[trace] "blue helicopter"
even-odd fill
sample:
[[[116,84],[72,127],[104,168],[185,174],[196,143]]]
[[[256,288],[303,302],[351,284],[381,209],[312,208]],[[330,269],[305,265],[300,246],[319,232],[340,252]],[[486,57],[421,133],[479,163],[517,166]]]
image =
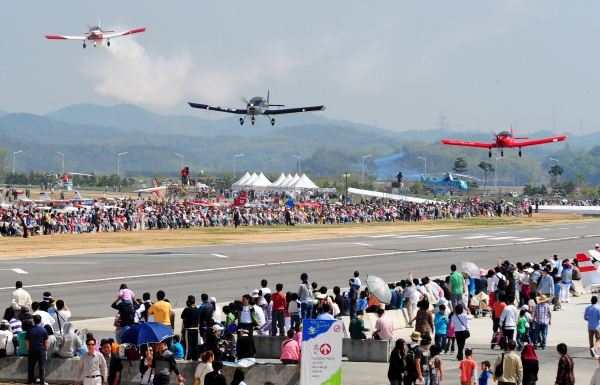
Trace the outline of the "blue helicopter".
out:
[[[438,180],[427,180],[423,174],[420,174],[421,180],[424,184],[432,189],[434,193],[449,194],[455,191],[465,191],[469,189],[468,185],[466,181],[462,179],[456,178],[454,176],[473,179],[476,180],[481,181],[481,179],[475,178],[467,175],[459,174],[445,173],[441,174],[445,176]]]

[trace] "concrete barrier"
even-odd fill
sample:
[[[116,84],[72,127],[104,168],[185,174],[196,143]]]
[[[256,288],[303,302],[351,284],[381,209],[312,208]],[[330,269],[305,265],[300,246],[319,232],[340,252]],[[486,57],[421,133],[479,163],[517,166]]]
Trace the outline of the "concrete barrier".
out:
[[[268,365],[255,365],[248,368],[244,368],[246,385],[262,385],[266,384],[279,385],[294,385],[299,384],[299,376],[294,365],[272,364]],[[46,382],[54,384],[73,384],[76,369],[79,362],[78,358],[72,359],[52,358],[47,361],[46,370]],[[27,383],[27,357],[20,357],[11,356],[0,359],[0,382],[7,382],[12,381],[20,383]],[[132,361],[130,366],[129,361],[124,360],[123,365],[124,369],[121,375],[121,385],[139,385],[141,377],[139,370],[139,361]],[[186,383],[193,383],[195,370],[199,362],[183,361],[177,360],[178,366],[182,376],[186,379]],[[235,368],[225,366],[221,372],[226,378],[228,384],[232,381]],[[176,375],[171,375],[171,383],[177,383]]]
[[[342,351],[342,355],[348,358],[349,361],[360,362],[388,362],[390,350],[390,341],[374,340],[361,340],[343,339]]]
[[[279,359],[281,355],[281,346],[286,337],[280,336],[270,336],[256,335],[253,336],[255,347],[257,351],[256,357],[268,359]]]

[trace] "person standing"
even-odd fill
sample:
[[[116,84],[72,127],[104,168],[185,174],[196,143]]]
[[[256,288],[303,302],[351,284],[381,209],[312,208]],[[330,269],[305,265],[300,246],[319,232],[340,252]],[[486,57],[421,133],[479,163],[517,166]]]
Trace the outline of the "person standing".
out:
[[[423,384],[430,384],[431,374],[431,369],[429,357],[430,355],[429,346],[432,341],[431,336],[427,333],[421,335],[421,340],[418,347],[416,347],[414,356],[415,360],[415,366],[417,374],[417,379],[418,383]]]
[[[107,366],[102,353],[95,351],[95,339],[91,338],[87,338],[86,343],[87,353],[82,355],[77,366],[75,377],[74,385],[79,385],[81,376],[83,375],[83,385],[98,385],[102,382],[102,385],[108,385],[107,378]]]
[[[312,319],[313,297],[311,286],[308,282],[308,276],[306,273],[302,273],[300,278],[302,282],[299,287],[298,292],[299,300],[301,304],[301,319]]]
[[[523,378],[522,385],[535,385],[538,380],[539,365],[539,361],[537,356],[535,352],[535,347],[530,344],[526,344],[523,348],[521,355],[521,360],[523,368]]]
[[[108,377],[107,378],[108,385],[118,385],[120,381],[121,375],[122,370],[123,372],[123,366],[120,356],[112,352],[112,345],[109,340],[103,339],[101,342],[101,351],[103,355],[104,359],[107,364]]]
[[[214,361],[212,365],[213,371],[206,374],[205,379],[205,385],[227,385],[226,379],[224,375],[220,373],[223,366],[222,362],[218,361]]]
[[[574,368],[574,364],[573,360],[567,353],[567,345],[563,343],[559,343],[557,346],[557,351],[560,357],[558,364],[557,375],[555,382],[555,385],[575,385]]]
[[[242,298],[242,304],[241,309],[237,310],[237,315],[238,335],[241,335],[240,328],[250,332],[250,338],[253,334],[253,330],[254,326],[258,326],[259,322],[253,305],[250,305],[251,298],[249,294],[245,294]]]
[[[184,336],[185,344],[185,352],[184,359],[187,360],[198,361],[198,346],[199,324],[199,310],[195,304],[195,296],[189,294],[187,301],[187,306],[183,311],[181,315],[182,321],[182,335]]]
[[[493,374],[494,381],[498,381],[498,385],[520,384],[523,377],[523,366],[520,357],[515,353],[516,347],[516,342],[512,340],[508,342],[507,347],[508,353],[503,353],[498,356],[493,367],[494,376]],[[499,368],[501,368],[501,375]]]
[[[446,306],[442,304],[438,307],[438,311],[435,315],[434,320],[434,325],[435,335],[434,339],[435,343],[440,349],[441,354],[446,348],[446,338],[447,328],[449,321],[448,313],[446,315]]]
[[[456,305],[462,300],[462,296],[464,291],[463,282],[464,278],[463,275],[456,271],[457,268],[455,264],[451,264],[451,269],[452,273],[451,273],[449,282],[450,298],[451,303],[453,309],[456,309]]]
[[[208,328],[209,321],[212,321],[212,316],[214,312],[214,307],[210,301],[209,302],[209,297],[207,293],[202,293],[201,296],[202,304],[199,308],[199,321],[200,335],[205,345],[208,338],[209,333]]]
[[[157,302],[151,305],[148,311],[148,316],[154,314],[154,322],[158,322],[170,327],[171,327],[171,316],[175,316],[174,315],[171,304],[165,300],[165,293],[162,289],[157,292]],[[164,340],[169,350],[173,349],[172,337],[168,337],[168,338]]]
[[[508,298],[508,305],[504,308],[500,317],[500,325],[502,325],[502,329],[503,337],[506,341],[514,340],[515,334],[515,330],[517,325],[518,317],[519,313],[517,309],[514,305],[515,297],[511,294]]]
[[[272,310],[272,318],[271,335],[276,337],[277,333],[277,328],[279,328],[279,335],[281,336],[285,335],[285,311],[287,304],[286,300],[286,296],[282,294],[283,286],[280,282],[276,286],[276,293],[272,294],[271,299],[273,305]]]
[[[426,298],[417,303],[419,309],[415,317],[411,322],[412,324],[414,321],[415,330],[421,333],[421,335],[426,333],[430,335],[434,330],[434,325],[433,316],[431,310],[429,310],[429,303]]]
[[[388,380],[390,381],[390,385],[401,385],[401,383],[405,369],[406,355],[406,342],[402,339],[398,339],[395,344],[395,346],[390,355],[389,361],[388,376]]]
[[[534,329],[534,340],[533,342],[535,346],[538,346],[538,342],[541,332],[542,338],[540,345],[542,350],[546,348],[546,344],[548,329],[549,325],[551,325],[551,317],[552,319],[551,308],[548,303],[549,299],[543,294],[538,301],[538,304],[534,307],[533,320],[535,324]]]
[[[587,307],[584,314],[584,318],[588,323],[588,334],[590,350],[593,357],[598,358],[597,351],[598,347],[600,344],[600,306],[597,304],[598,300],[597,296],[592,296],[591,301],[591,305]]]
[[[174,372],[177,376],[178,383],[184,383],[185,379],[181,375],[178,369],[174,354],[167,349],[166,339],[156,344],[156,350],[154,354],[151,367],[155,370],[153,385],[168,385],[170,382],[170,378],[171,372]],[[156,298],[160,298],[158,294]]]
[[[48,338],[48,332],[41,325],[41,315],[34,315],[33,317],[34,327],[28,330],[25,336],[26,344],[28,351],[28,383],[33,385],[36,381],[34,372],[36,363],[39,367],[39,372],[40,384],[47,385],[45,381],[45,375],[46,353],[49,345]]]
[[[544,295],[549,298],[554,298],[554,282],[552,276],[549,275],[548,267],[544,267],[541,271],[542,271],[542,276],[539,283],[537,290],[539,295]]]
[[[14,310],[15,314],[15,318],[19,318],[21,314],[21,307],[26,306],[31,307],[32,303],[31,297],[30,297],[29,293],[22,288],[22,281],[16,281],[15,285],[16,289],[12,294],[11,304]]]
[[[464,310],[462,304],[457,304],[456,307],[455,314],[451,320],[454,331],[456,336],[457,346],[457,359],[462,362],[463,356],[463,352],[465,344],[469,330],[468,320],[473,318],[468,309],[467,310],[467,314],[464,314]]]
[[[355,279],[350,279],[349,282],[349,286],[350,288],[348,296],[350,304],[350,309],[349,307],[350,315],[350,320],[352,320],[357,317],[357,312],[359,311],[358,302],[358,290],[356,287],[355,283]]]

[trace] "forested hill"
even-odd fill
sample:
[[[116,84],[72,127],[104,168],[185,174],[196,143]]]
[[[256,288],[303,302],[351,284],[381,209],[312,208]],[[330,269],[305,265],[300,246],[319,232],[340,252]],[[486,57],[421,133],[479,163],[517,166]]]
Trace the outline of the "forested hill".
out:
[[[65,171],[107,173],[117,171],[117,153],[128,152],[121,157],[121,171],[171,171],[181,169],[181,160],[175,153],[183,155],[185,162],[195,172],[202,170],[217,172],[232,169],[234,155],[245,154],[237,160],[238,170],[275,171],[291,172],[297,168],[297,159],[292,154],[307,158],[320,146],[346,153],[362,153],[367,151],[392,152],[401,145],[401,141],[348,126],[311,124],[292,127],[275,128],[272,132],[253,137],[242,137],[238,135],[215,135],[208,137],[177,135],[168,132],[153,133],[79,124],[71,124],[36,115],[23,113],[0,116],[0,147],[12,152],[22,150],[18,157],[17,168],[23,171],[27,170],[58,171],[62,169],[62,156],[56,152],[65,153]],[[312,172],[319,175],[325,172],[314,165]]]

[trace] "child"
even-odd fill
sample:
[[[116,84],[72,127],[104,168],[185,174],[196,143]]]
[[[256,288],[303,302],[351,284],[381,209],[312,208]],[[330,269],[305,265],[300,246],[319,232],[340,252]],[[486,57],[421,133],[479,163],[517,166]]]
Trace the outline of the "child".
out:
[[[490,366],[491,366],[490,362],[486,360],[481,363],[481,374],[479,377],[478,384],[476,385],[488,385],[488,380],[491,376],[491,374],[489,371]]]
[[[435,343],[440,349],[440,354],[442,354],[446,347],[446,339],[447,327],[449,323],[449,317],[445,314],[446,306],[442,304],[439,307],[439,311],[435,315],[434,319],[435,335]]]
[[[135,300],[135,296],[133,292],[127,288],[127,285],[123,283],[120,287],[120,290],[118,294],[118,299],[125,303],[133,305],[133,301]]]
[[[554,298],[553,302],[554,304],[553,311],[562,310],[562,305],[560,300],[560,296],[562,287],[562,280],[561,276],[555,276],[554,279]]]
[[[290,328],[293,329],[297,327],[300,323],[300,313],[299,315],[300,304],[298,301],[299,295],[298,297],[298,293],[292,293],[291,300],[288,305],[288,311],[290,315]]]
[[[447,354],[449,349],[450,347],[451,349],[451,354],[454,354],[454,350],[456,338],[454,327],[450,321],[447,325],[446,337],[447,339],[445,349],[445,354]],[[452,312],[451,312],[448,318],[451,319],[455,315],[454,311]]]
[[[461,385],[472,385],[476,384],[478,376],[477,375],[477,363],[472,358],[472,349],[468,348],[464,352],[465,358],[460,363],[459,367],[461,370],[461,378],[460,376]]]
[[[177,359],[183,359],[184,357],[184,351],[182,346],[180,342],[180,337],[179,335],[175,335],[174,337],[173,335],[173,345],[174,349],[173,354]]]
[[[430,364],[432,379],[431,385],[439,385],[443,378],[442,364],[442,360],[438,356],[442,350],[439,346],[433,344],[430,348]]]
[[[360,292],[360,297],[358,301],[358,310],[362,310],[365,311],[367,307],[367,303],[368,305],[366,290],[365,292],[364,290]]]
[[[526,312],[525,310],[520,310],[519,318],[518,318],[516,330],[517,332],[517,336],[516,341],[518,345],[518,351],[521,351],[524,344],[524,342],[528,342],[527,324],[527,320],[525,316]]]

